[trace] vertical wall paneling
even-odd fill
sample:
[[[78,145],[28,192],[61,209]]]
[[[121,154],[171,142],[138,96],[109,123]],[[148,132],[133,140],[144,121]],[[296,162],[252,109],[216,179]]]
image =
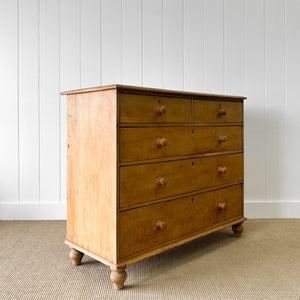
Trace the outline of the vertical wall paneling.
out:
[[[100,63],[101,55],[101,0],[85,0],[81,2],[81,87],[89,87],[98,86],[101,84],[100,71],[101,61]]]
[[[102,64],[102,81],[103,85],[108,84],[122,83],[122,38],[121,34],[122,14],[122,4],[121,0],[116,0],[112,1],[108,0],[102,0]]]
[[[224,92],[227,94],[233,94],[242,95],[244,92],[244,1],[228,0],[224,2]]]
[[[143,37],[143,57],[143,85],[145,86],[162,88],[162,47],[163,31],[162,8],[162,0],[143,0],[143,31],[142,35]]]
[[[296,0],[288,0],[286,3],[286,49],[285,57],[286,61],[286,122],[287,127],[286,134],[286,144],[288,148],[286,163],[286,198],[295,201],[300,199],[299,170],[299,157],[300,141],[299,136],[300,128],[299,113],[300,109],[299,92],[300,68],[300,45],[299,41],[300,23],[299,13],[300,11],[300,1]]]
[[[257,200],[261,201],[265,199],[266,193],[265,185],[266,183],[266,172],[265,168],[266,148],[265,119],[265,29],[265,12],[264,1],[258,0],[246,0],[245,4],[245,83],[246,81],[245,93],[248,98],[245,102],[244,116],[245,120],[244,137],[245,159],[245,199]]]
[[[39,0],[25,0],[19,2],[19,152],[19,172],[20,180],[19,184],[20,192],[20,202],[39,202],[39,147],[39,57]]]
[[[60,90],[64,91],[72,89],[77,89],[81,87],[81,46],[80,48],[81,40],[81,10],[80,12],[81,5],[80,0],[60,0],[60,75]],[[60,160],[61,168],[61,201],[65,203],[66,197],[66,137],[67,133],[66,128],[66,97],[62,95],[60,102],[60,131],[61,139],[60,137],[61,145]]]
[[[188,1],[184,1],[184,69],[184,86],[185,90],[190,91],[197,91],[201,92],[204,88],[203,83],[204,76],[203,72],[204,64],[204,0],[192,0]]]
[[[60,99],[59,95],[60,89],[59,58],[59,0],[40,0],[40,26],[39,30],[40,34],[39,54],[39,90],[40,100],[39,104],[40,108],[40,198],[40,203],[51,202],[59,202],[60,196],[60,105]]]
[[[122,2],[122,83],[132,85],[142,85],[142,0],[128,0]]]
[[[217,0],[204,0],[205,14],[205,32],[204,30],[205,38],[204,42],[205,46],[205,70],[204,68],[205,83],[204,90],[205,92],[222,93],[224,92],[224,39],[223,25],[224,19],[223,1]]]
[[[267,200],[280,200],[284,199],[285,193],[285,179],[286,174],[285,167],[285,159],[286,155],[285,148],[285,76],[284,56],[285,46],[284,28],[285,24],[284,17],[284,0],[266,0],[266,26],[265,30],[266,56],[266,103],[267,109],[265,117],[266,125],[266,184]]]
[[[0,5],[0,84],[1,88],[0,133],[3,142],[0,151],[0,218],[14,219],[65,218],[66,184],[66,96],[60,96],[61,91],[108,84],[124,84],[214,93],[238,94],[247,96],[244,112],[245,120],[244,137],[245,159],[245,190],[246,214],[251,217],[280,217],[299,216],[300,186],[298,182],[298,173],[300,141],[298,137],[300,129],[298,113],[300,109],[299,92],[300,64],[299,17],[300,5],[299,0],[53,0],[1,0]]]
[[[169,89],[183,89],[183,41],[183,0],[164,0],[163,3],[163,87]]]
[[[7,203],[18,202],[18,193],[19,188],[18,183],[18,103],[18,9],[18,0],[13,1],[0,1],[0,34],[1,38],[0,57],[0,81],[1,93],[0,102],[1,106],[0,113],[0,134],[2,142],[0,149],[0,163],[1,167],[0,176],[0,203],[5,202]]]

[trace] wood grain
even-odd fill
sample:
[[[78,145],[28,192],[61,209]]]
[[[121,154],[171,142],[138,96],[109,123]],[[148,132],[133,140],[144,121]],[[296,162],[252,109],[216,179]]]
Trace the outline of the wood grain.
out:
[[[240,101],[247,98],[243,96],[227,95],[208,93],[191,92],[174,90],[162,89],[155,88],[143,87],[124,85],[112,84],[114,85],[109,85],[90,88],[71,90],[60,93],[63,95],[76,94],[92,92],[105,90],[116,89],[121,92],[127,92],[141,94],[149,94],[156,95],[160,94],[160,95],[164,94],[166,96],[193,97],[199,99],[203,99],[207,100],[214,99],[221,99],[224,101]]]
[[[83,253],[73,248],[71,248],[69,255],[71,259],[73,265],[76,266],[80,265],[81,263],[81,261],[84,255]]]
[[[111,267],[111,273],[110,278],[112,282],[115,289],[118,290],[122,289],[124,287],[124,283],[127,277],[126,271],[126,266],[122,266],[124,267],[115,268],[117,267]]]
[[[233,230],[239,231],[239,224],[244,220],[243,211],[243,123],[242,98],[218,97],[175,92],[119,86],[111,86],[98,89],[88,89],[78,93],[68,93],[68,201],[67,244],[72,248],[71,257],[76,266],[80,263],[83,253],[93,257],[111,267],[111,279],[116,289],[122,289],[126,277],[125,269],[127,265],[171,248],[224,227],[234,225]]]
[[[211,226],[233,218],[237,218],[243,216],[241,201],[242,185],[236,185],[230,187],[209,192],[196,195],[192,197],[187,197],[126,211],[120,213],[119,220],[122,225],[119,229],[120,241],[119,257],[123,258],[146,249],[191,233],[199,231]],[[165,229],[157,229],[157,223],[160,220],[166,223]],[[218,208],[218,202],[226,202],[226,209],[220,211]]]
[[[242,154],[235,154],[233,155],[217,156],[204,158],[188,159],[168,162],[145,164],[123,167],[120,168],[120,207],[124,207],[170,196],[198,190],[209,187],[225,184],[229,184],[234,182],[243,180],[243,158]],[[227,174],[219,174],[218,169],[227,167]]]
[[[120,143],[122,146],[120,149],[120,162],[128,162],[156,158],[172,157],[172,156],[197,154],[211,152],[215,152],[233,150],[241,150],[243,146],[242,141],[242,126],[228,126],[226,127],[205,127],[201,128],[197,127],[177,127],[135,128],[120,128],[119,134],[120,136]],[[163,147],[158,147],[156,141],[161,138],[165,138],[167,141],[167,145]],[[227,136],[227,142],[222,142],[219,141],[222,136]]]
[[[134,254],[123,259],[119,259],[118,265],[121,266],[125,264],[128,266],[134,263],[155,255],[159,254],[175,247],[185,244],[194,240],[210,234],[212,233],[233,225],[237,223],[243,222],[248,219],[244,217],[239,217],[231,220],[227,220],[222,223],[209,227],[204,230],[194,233],[192,233],[186,236],[167,242],[163,244],[160,244],[150,249],[149,248],[136,254]]]
[[[113,91],[103,91],[86,94],[70,95],[68,99],[68,204],[67,239],[113,262],[116,262],[116,237],[117,233],[116,226],[117,206],[116,202],[117,194],[117,134],[116,93]]]
[[[121,93],[119,94],[120,102],[120,122],[123,123],[191,123],[191,99],[185,99],[168,97],[160,95],[156,96],[150,95],[142,95]],[[162,107],[164,107],[166,111],[162,111]]]
[[[241,102],[216,101],[211,101],[195,100],[194,103],[194,122],[196,123],[217,122],[215,123],[230,122],[243,122],[243,116],[242,112],[243,108],[243,103]]]

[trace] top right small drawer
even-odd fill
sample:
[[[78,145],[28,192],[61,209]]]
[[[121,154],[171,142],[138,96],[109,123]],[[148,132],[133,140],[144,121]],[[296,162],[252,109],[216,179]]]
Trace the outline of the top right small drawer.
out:
[[[218,101],[208,100],[198,100],[194,99],[194,123],[212,123],[218,122],[216,123],[231,122],[229,123],[243,122],[243,102]]]

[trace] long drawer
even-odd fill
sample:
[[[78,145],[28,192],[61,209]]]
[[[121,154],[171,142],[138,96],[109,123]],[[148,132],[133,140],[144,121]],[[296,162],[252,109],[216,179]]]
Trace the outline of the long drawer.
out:
[[[226,155],[210,157],[188,159],[168,162],[145,164],[121,167],[120,170],[120,206],[124,207],[136,204],[148,202],[153,200],[211,187],[241,181],[243,180],[243,154],[234,154],[232,155]]]
[[[196,196],[187,197],[165,202],[122,212],[119,215],[119,223],[123,225],[119,227],[119,244],[119,254],[121,259],[150,248],[187,235],[205,230],[221,223],[235,218],[242,217],[242,185],[234,185],[234,186],[195,195]]]
[[[119,97],[120,101],[120,123],[191,123],[192,111],[191,99],[185,98],[181,98],[169,97],[157,95],[144,95],[120,93]]]
[[[241,150],[243,146],[242,137],[242,126],[228,126],[194,127],[188,127],[172,127],[120,128],[120,162],[127,162],[166,157],[186,155],[233,150]]]

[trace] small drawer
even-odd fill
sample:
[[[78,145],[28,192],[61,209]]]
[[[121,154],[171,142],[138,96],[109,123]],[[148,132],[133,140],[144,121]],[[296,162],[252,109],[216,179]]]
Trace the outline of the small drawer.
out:
[[[182,160],[167,162],[146,164],[120,167],[120,207],[124,207],[147,202],[162,198],[199,190],[201,189],[243,181],[243,154],[234,154],[232,155],[226,155]]]
[[[145,95],[121,93],[119,94],[120,112],[120,123],[191,123],[191,99],[181,98],[177,98],[155,95]]]
[[[229,122],[243,122],[243,102],[216,101],[212,101],[196,100],[194,102],[194,122],[196,123]]]
[[[142,251],[190,234],[203,231],[218,225],[223,222],[243,216],[242,195],[242,185],[234,185],[234,186],[199,194],[192,196],[178,199],[122,212],[119,214],[120,232],[119,246],[120,244],[119,254],[120,258],[124,258]]]
[[[127,162],[158,158],[215,152],[237,150],[241,150],[243,146],[242,135],[242,126],[217,126],[213,127],[175,127],[121,128],[119,132],[120,136],[120,162]]]

